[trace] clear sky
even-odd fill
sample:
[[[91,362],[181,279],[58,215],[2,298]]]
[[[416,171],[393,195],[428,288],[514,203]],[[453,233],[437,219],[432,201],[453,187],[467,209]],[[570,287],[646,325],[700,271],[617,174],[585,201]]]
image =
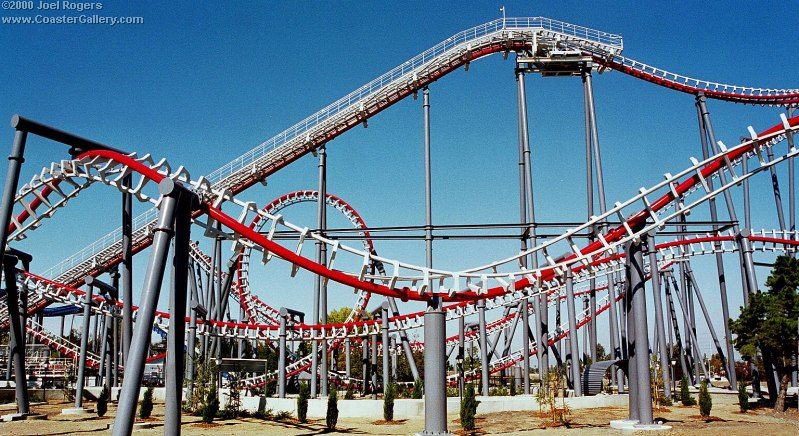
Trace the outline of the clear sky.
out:
[[[760,8],[756,2],[707,3],[573,2],[250,2],[108,2],[95,14],[144,17],[141,25],[0,25],[0,119],[16,113],[125,149],[167,158],[176,165],[185,165],[196,176],[208,173],[346,93],[457,32],[501,16],[498,9],[504,3],[508,16],[544,16],[623,35],[626,56],[681,74],[728,83],[767,87],[799,87],[795,24],[799,21],[797,2],[776,2]],[[492,55],[444,78],[431,87],[434,219],[438,223],[514,222],[518,220],[516,101],[513,61]],[[661,179],[663,173],[680,171],[700,152],[693,98],[614,73],[595,76],[595,95],[608,202],[622,201]],[[329,144],[329,190],[356,206],[370,226],[423,224],[422,127],[421,102],[407,99],[370,121],[368,129],[357,128]],[[582,93],[579,79],[529,77],[527,83],[537,216],[542,221],[585,219]],[[42,271],[119,225],[119,193],[97,186],[79,198],[17,246],[35,254],[34,271]],[[292,280],[285,265],[270,265],[255,272],[259,293],[269,303],[311,310],[312,277],[302,273]],[[733,145],[751,124],[757,131],[778,123],[778,110],[712,101],[709,105],[718,138]],[[510,255],[519,247],[515,241],[436,242],[435,266],[463,268]],[[267,187],[255,186],[241,197],[263,204],[289,190],[315,188],[316,160],[307,156],[271,178]],[[23,172],[23,183],[44,166],[67,156],[62,146],[31,138]],[[762,176],[752,183],[755,228],[777,227],[768,178]],[[711,313],[720,314],[713,262],[702,258],[694,263]],[[380,254],[423,264],[423,242],[378,242]],[[741,305],[740,282],[733,256],[727,259],[732,308]],[[304,205],[285,212],[288,219],[314,227],[313,206]],[[352,303],[352,291],[331,285],[330,308]],[[27,12],[1,10],[0,16],[79,14],[71,11]],[[145,260],[141,255],[136,263],[136,301]],[[14,132],[5,123],[0,135],[8,148]],[[700,324],[700,344],[709,352],[711,342]],[[331,214],[330,226],[345,227],[345,221]],[[600,341],[607,342],[605,320],[601,322]],[[692,216],[705,220],[704,210]],[[166,309],[165,291],[160,308]]]

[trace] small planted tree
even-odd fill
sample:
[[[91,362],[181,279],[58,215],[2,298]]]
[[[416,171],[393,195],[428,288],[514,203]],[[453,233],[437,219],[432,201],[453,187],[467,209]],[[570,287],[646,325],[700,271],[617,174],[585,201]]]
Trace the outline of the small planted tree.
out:
[[[689,389],[689,384],[688,377],[684,375],[681,381],[680,400],[683,406],[692,406],[696,404],[695,400],[691,395]]]
[[[422,380],[417,378],[414,382],[412,396],[413,399],[422,399],[423,397],[424,384]]]
[[[153,387],[149,387],[145,390],[142,401],[140,402],[139,415],[140,419],[145,419],[150,417],[153,409]]]
[[[384,398],[383,413],[385,421],[393,421],[394,411],[394,403],[396,392],[396,386],[391,382],[387,387],[384,394]]]
[[[219,401],[216,386],[213,384],[208,393],[203,406],[202,412],[202,416],[203,422],[211,424],[216,416],[219,409]]]
[[[327,407],[326,420],[326,427],[330,432],[336,429],[337,422],[338,418],[337,397],[337,392],[335,388],[330,391],[328,399]]]
[[[108,403],[110,399],[110,389],[105,384],[98,399],[96,407],[98,416],[102,417],[106,414],[108,407]]]
[[[297,399],[297,417],[300,422],[303,423],[307,422],[308,401],[310,393],[309,387],[307,383],[300,383],[299,395]]]
[[[475,426],[475,418],[477,407],[480,403],[476,399],[474,386],[471,384],[467,384],[460,408],[460,418],[462,429],[469,431],[474,430]]]
[[[742,413],[745,413],[749,408],[749,396],[747,391],[745,382],[739,380],[738,385],[738,398],[739,408]]]
[[[347,390],[346,388],[344,399],[349,400],[354,399],[354,391],[351,383],[348,383],[347,386]]]
[[[700,415],[704,417],[709,417],[712,407],[712,400],[708,391],[708,382],[709,381],[705,380],[701,383],[699,397],[699,401]]]

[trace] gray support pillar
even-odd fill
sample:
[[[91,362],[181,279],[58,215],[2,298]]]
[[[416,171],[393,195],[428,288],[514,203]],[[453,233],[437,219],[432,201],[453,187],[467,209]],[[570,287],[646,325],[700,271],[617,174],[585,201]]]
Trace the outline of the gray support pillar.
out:
[[[621,355],[618,343],[618,331],[616,297],[615,281],[613,275],[614,274],[608,274],[608,291],[609,295],[608,299],[609,303],[609,340],[611,360],[621,359]],[[611,370],[611,382],[615,384],[619,383],[618,379],[622,377],[621,370]]]
[[[674,356],[678,358],[681,366],[682,373],[687,376],[689,375],[688,366],[686,360],[687,357],[684,345],[680,335],[678,319],[677,320],[676,310],[671,292],[671,286],[665,274],[664,276],[665,292],[671,320],[670,324],[673,328],[676,343],[680,351],[680,356]],[[672,281],[674,281],[676,289],[676,281],[671,277]]]
[[[370,367],[371,395],[372,399],[377,399],[377,353],[378,355],[377,346],[377,334],[373,334],[369,336],[370,342]]]
[[[93,286],[88,286],[84,295],[82,328],[82,332],[80,348],[80,355],[78,363],[75,400],[75,408],[82,408],[83,396],[83,391],[85,383],[85,371],[88,348],[88,340],[91,333],[90,328],[91,312],[91,308],[93,292]]]
[[[318,192],[319,192],[317,204],[317,227],[322,235],[326,226],[326,148],[324,144],[318,148]],[[317,275],[314,287],[314,299],[318,305],[315,312],[314,319],[315,324],[327,324],[327,291],[326,282],[322,277]],[[327,396],[328,390],[328,367],[327,341],[324,340],[319,343],[314,340],[314,345],[321,349],[318,356],[316,349],[313,351],[315,360],[321,357],[321,362],[316,362],[319,370],[320,386],[320,395],[323,397]],[[317,264],[326,265],[326,244],[316,241],[316,248]],[[312,372],[316,380],[316,367]],[[311,395],[315,395],[314,391]]]
[[[660,274],[658,270],[657,254],[654,237],[649,237],[647,241],[647,247],[649,256],[650,274],[651,279],[655,319],[655,330],[656,340],[659,345],[658,350],[660,365],[662,372],[662,377],[664,393],[667,398],[671,398],[671,379],[669,369],[669,359],[667,351],[667,346],[661,297]]]
[[[477,303],[479,323],[478,324],[481,368],[481,394],[485,396],[489,396],[489,360],[486,329],[485,308],[485,301],[480,299]]]
[[[27,132],[18,130],[15,133],[11,152],[8,158],[9,161],[6,174],[6,181],[4,186],[2,200],[0,200],[0,255],[4,254],[6,250],[10,224],[13,211],[13,206],[18,186],[20,170],[24,161],[24,153],[27,136]],[[15,119],[12,119],[12,125],[15,125]]]
[[[567,307],[569,330],[571,362],[571,376],[574,388],[575,396],[582,396],[582,388],[580,372],[579,346],[578,341],[575,303],[575,299],[573,285],[573,277],[571,269],[567,269],[565,275],[565,280]]]
[[[110,387],[117,387],[119,384],[119,366],[120,353],[119,334],[121,330],[120,327],[120,322],[117,318],[120,313],[119,309],[115,307],[114,311],[117,315],[111,319],[113,320],[112,328],[112,365],[113,369],[112,374],[113,379]]]
[[[9,323],[9,362],[13,362],[15,382],[15,396],[18,414],[30,414],[26,375],[23,325],[19,324],[19,297],[16,279],[16,265],[18,260],[15,256],[3,255],[3,271],[5,283],[7,308]],[[8,227],[6,223],[3,229]],[[18,137],[21,132],[17,132]]]
[[[162,281],[169,251],[169,245],[172,235],[174,218],[178,200],[176,187],[170,179],[164,178],[159,185],[159,190],[163,197],[161,202],[158,221],[154,229],[153,246],[143,284],[141,302],[139,308],[128,360],[125,366],[126,374],[120,394],[119,404],[113,428],[113,436],[128,436],[132,430],[148,350],[150,343],[151,330],[154,320]]]
[[[348,336],[345,340],[344,349],[345,347],[345,372],[348,384],[352,376],[351,371],[351,340]]]
[[[750,230],[747,228],[741,230],[738,234],[738,239],[742,248],[742,253],[744,261],[745,279],[745,286],[747,293],[747,297],[744,303],[748,307],[748,293],[753,293],[758,291],[757,281],[752,253],[754,252],[749,238],[750,234]]]
[[[122,213],[121,268],[122,301],[123,305],[122,312],[122,363],[127,366],[129,352],[133,329],[132,306],[133,293],[132,286],[132,265],[133,261],[132,246],[133,219],[132,202],[132,195],[126,192],[122,194]],[[122,180],[123,187],[131,187],[132,183],[132,175],[127,175]]]
[[[285,398],[286,394],[286,324],[288,313],[286,308],[280,308],[280,315],[279,340],[278,376],[278,398]]]
[[[632,302],[630,315],[635,325],[634,345],[631,350],[636,368],[637,406],[639,425],[653,425],[650,369],[649,368],[649,351],[645,285],[645,278],[643,256],[643,241],[639,243],[633,242],[627,246],[627,257],[630,261],[628,271],[628,288],[631,294]]]
[[[632,268],[629,247],[625,246],[625,289],[623,309],[626,326],[626,339],[627,343],[626,350],[626,356],[628,360],[628,366],[627,389],[629,396],[628,400],[629,416],[629,420],[639,420],[638,388],[639,378],[637,373],[638,369],[636,362],[638,355],[634,351],[636,336],[635,314],[632,311],[632,288],[630,285],[630,269]]]
[[[522,322],[522,348],[523,356],[522,363],[523,391],[525,395],[531,395],[530,384],[530,362],[529,358],[530,354],[529,315],[529,292],[527,292],[527,296],[521,300],[520,307],[520,314]]]
[[[700,289],[693,273],[693,271],[689,271],[689,279],[691,288],[695,291],[696,296],[710,333],[716,350],[720,357],[723,366],[729,370],[730,366],[728,356],[721,346],[717,335],[715,329],[712,324],[711,318],[703,299]],[[734,365],[731,366],[734,373]]]
[[[420,380],[419,373],[410,343],[405,330],[400,330],[399,332],[401,344],[412,375],[415,380]],[[399,316],[400,314],[395,299],[392,297],[387,298],[393,316]]]
[[[696,373],[696,379],[699,379],[699,374],[700,370],[706,377],[709,377],[708,372],[701,358],[701,351],[698,346],[698,340],[695,329],[690,329],[690,327],[686,333],[687,339],[690,339],[690,342],[686,341],[686,348],[691,348],[695,356],[700,356],[700,358],[695,359]],[[687,292],[681,292],[679,287],[678,287],[675,279],[672,279],[675,291],[676,292],[682,308],[683,308],[683,314],[684,320],[688,319],[689,315],[684,308],[688,306],[687,297]],[[687,350],[685,354],[688,354]]]
[[[108,331],[107,331],[110,321],[109,317],[106,315],[98,315],[102,317],[101,339],[100,354],[100,365],[98,369],[97,381],[99,386],[102,386],[104,382],[104,375],[106,375],[106,366],[108,362],[107,356],[108,336]],[[105,377],[105,383],[109,383],[110,377]],[[108,373],[110,373],[110,366],[108,366]]]
[[[458,353],[456,361],[460,361],[460,365],[456,369],[458,372],[458,381],[459,397],[463,398],[465,386],[464,374],[465,350],[465,317],[461,315],[458,319]]]
[[[397,365],[398,355],[396,345],[397,347],[397,337],[392,335],[390,342],[392,352],[391,355],[391,377],[395,384],[397,380]]]
[[[366,396],[368,392],[369,380],[369,337],[367,336],[362,338],[361,344],[362,352],[362,396]]]
[[[425,427],[422,434],[428,435],[439,434],[448,434],[447,426],[446,383],[446,331],[445,318],[440,297],[432,296],[427,302],[427,306],[424,316],[424,327],[425,357],[424,361],[425,375],[424,403],[425,407]],[[425,192],[425,232],[426,264],[428,268],[432,268],[432,212],[431,179],[430,132],[430,110],[429,91],[426,87],[423,92],[424,134]],[[433,284],[432,279],[427,285],[433,291]]]
[[[196,276],[194,272],[194,268],[190,266],[190,270],[188,274],[190,290],[190,316],[189,331],[187,341],[187,373],[186,377],[188,381],[187,388],[187,398],[191,398],[195,376],[195,365],[197,358],[196,350],[197,320],[197,311],[200,307]]]
[[[384,397],[390,382],[390,370],[389,361],[391,353],[391,349],[388,331],[388,312],[389,308],[387,302],[383,302],[381,308],[381,317],[382,363],[382,373],[383,391]]]
[[[169,327],[167,341],[167,351],[165,371],[165,414],[164,431],[165,435],[179,435],[181,431],[181,413],[182,405],[185,362],[185,321],[187,305],[188,279],[190,272],[189,261],[191,222],[191,213],[193,202],[189,192],[181,190],[179,193],[180,197],[174,221],[174,248],[172,266],[171,283],[172,287],[169,298],[169,312],[172,322]]]
[[[726,277],[722,254],[720,249],[722,244],[714,241],[714,246],[716,250],[715,257],[720,294],[722,309],[723,322],[725,334],[725,342],[726,354],[733,357],[732,337],[729,328],[729,311],[727,294]],[[708,143],[707,130],[703,121],[706,110],[704,94],[697,96],[697,109],[699,118],[700,136],[702,147],[703,159],[709,158],[711,148]],[[737,390],[737,383],[734,365],[734,358],[729,361],[732,365],[726,365],[731,390]],[[712,222],[718,221],[718,216],[715,197],[709,200],[710,213]],[[713,182],[711,178],[707,181],[711,189],[713,189]],[[713,223],[713,230],[717,232],[718,226]]]
[[[520,223],[528,223],[533,218],[528,218],[527,190],[531,188],[531,173],[527,165],[529,157],[529,141],[524,72],[517,68],[516,75],[518,93],[517,97],[519,136],[519,171]],[[529,396],[529,370],[530,366],[529,339],[529,322],[527,310],[529,303],[529,298],[524,298],[522,302],[524,307],[523,318],[523,344],[524,350],[522,358],[524,368],[525,388],[524,393]],[[522,237],[520,243],[520,252],[527,252],[527,243],[530,228],[535,233],[535,228],[532,226],[522,229]],[[520,257],[520,267],[527,268],[527,256]],[[529,288],[524,290],[529,294]],[[460,396],[464,397],[462,391]]]

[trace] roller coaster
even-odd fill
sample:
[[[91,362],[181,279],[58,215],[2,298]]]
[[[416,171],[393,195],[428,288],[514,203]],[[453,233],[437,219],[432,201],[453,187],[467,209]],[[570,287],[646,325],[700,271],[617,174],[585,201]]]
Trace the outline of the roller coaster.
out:
[[[29,413],[24,350],[26,335],[76,362],[78,374],[76,405],[80,409],[87,369],[98,370],[98,378],[121,388],[113,434],[130,434],[146,362],[165,358],[166,400],[165,433],[179,435],[184,379],[191,390],[199,360],[222,359],[225,346],[236,360],[250,359],[259,344],[272,348],[278,357],[277,367],[249,372],[239,381],[251,389],[272,385],[278,398],[286,397],[287,378],[310,373],[312,395],[326,395],[331,383],[375,393],[392,382],[391,356],[404,357],[415,380],[421,377],[414,353],[424,352],[425,434],[446,434],[446,389],[474,380],[488,396],[489,376],[514,370],[525,394],[532,393],[531,360],[537,362],[540,379],[544,379],[552,358],[568,371],[573,395],[583,395],[578,329],[587,330],[586,354],[596,363],[597,316],[609,316],[611,357],[624,371],[611,373],[614,386],[630,394],[630,418],[641,428],[653,425],[648,357],[652,352],[664,368],[670,367],[674,336],[683,355],[677,357],[684,373],[696,380],[707,371],[698,348],[694,304],[698,301],[732,386],[736,385],[723,257],[739,260],[744,299],[758,290],[754,254],[778,252],[796,255],[799,244],[795,223],[794,132],[799,129],[799,117],[790,115],[799,102],[799,89],[774,89],[724,84],[683,76],[622,56],[623,38],[617,35],[541,17],[498,19],[457,33],[316,112],[204,177],[190,174],[189,169],[146,154],[124,151],[15,115],[11,124],[15,131],[0,218],[5,298],[0,303],[0,328],[9,329],[19,412]],[[520,250],[489,263],[452,270],[433,267],[431,250],[435,228],[430,215],[430,86],[450,73],[492,54],[515,57],[519,118]],[[346,199],[326,192],[326,144],[402,100],[422,93],[425,121],[426,222],[423,227],[428,259],[423,266],[378,253],[375,231]],[[665,174],[661,180],[612,205],[606,203],[592,87],[593,74],[615,72],[694,97],[703,156]],[[575,225],[558,225],[559,236],[538,236],[533,198],[525,88],[526,74],[581,77],[585,99],[588,220]],[[38,275],[30,270],[32,256],[9,247],[53,220],[74,199],[93,185],[104,185],[122,193],[122,226]],[[290,263],[292,277],[301,269],[315,276],[313,315],[308,323],[301,312],[268,304],[268,290],[251,277],[254,261]],[[729,146],[716,139],[706,100],[785,109],[787,114],[759,131],[749,126],[747,139]],[[309,153],[319,158],[319,189],[289,192],[264,205],[245,196],[249,189]],[[689,261],[697,256],[714,256],[717,265],[725,332],[718,339]],[[773,230],[753,230],[749,221],[749,179],[762,172],[772,177],[779,218]],[[60,156],[20,186],[19,181],[27,136],[40,136],[69,146],[69,156]],[[327,284],[331,281],[355,290],[355,300],[345,322],[327,323]],[[83,314],[80,345],[44,328],[43,317],[70,317]],[[317,204],[318,221],[311,227],[287,221],[280,212],[298,203]],[[132,258],[150,246],[139,306],[132,302]],[[352,226],[351,238],[339,238],[326,227],[328,210],[338,211]],[[445,365],[455,351],[458,365],[473,347],[479,351],[479,366],[448,373]],[[788,220],[784,216],[775,166],[788,165]],[[362,347],[365,367],[361,377],[352,376],[350,357],[353,345]],[[157,308],[167,264],[171,275],[168,312]],[[745,223],[740,223],[730,191],[745,189]],[[167,354],[148,354],[154,330],[167,339]],[[698,225],[686,218],[699,207],[709,207],[712,220]],[[329,358],[344,349],[346,370],[331,370]],[[403,313],[401,304],[412,300],[426,303],[426,310]],[[145,214],[132,217],[132,199],[153,205]],[[724,200],[729,221],[720,221],[716,202]],[[446,336],[446,322],[458,323],[458,334]],[[289,344],[310,343],[310,351],[290,350]],[[386,301],[370,313],[368,304],[379,296]],[[515,331],[521,330],[521,348],[512,351]],[[645,292],[653,294],[654,308],[647,312]],[[650,346],[648,324],[654,322],[655,346]],[[413,340],[409,332],[423,330],[424,341]],[[89,346],[91,318],[95,327],[93,351]],[[666,227],[675,229],[675,239],[660,234]],[[560,322],[562,304],[567,306],[566,322]],[[234,254],[223,263],[223,246]],[[486,312],[503,312],[489,323]],[[600,207],[593,207],[595,181]],[[360,265],[353,270],[336,269],[340,265]],[[663,389],[671,389],[666,370]],[[382,355],[382,372],[375,366]]]

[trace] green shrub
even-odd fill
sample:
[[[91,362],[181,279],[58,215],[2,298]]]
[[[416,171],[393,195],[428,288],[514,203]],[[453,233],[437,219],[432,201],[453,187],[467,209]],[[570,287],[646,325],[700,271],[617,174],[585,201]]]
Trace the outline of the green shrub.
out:
[[[307,383],[301,383],[300,388],[299,395],[297,399],[297,417],[300,422],[303,423],[307,422],[307,417],[308,401],[310,393],[310,389]]]
[[[691,395],[689,389],[689,382],[687,376],[682,376],[681,383],[680,400],[683,406],[692,406],[696,404],[695,399]]]
[[[110,390],[108,385],[104,385],[100,395],[98,398],[96,407],[98,416],[101,417],[105,415],[107,411],[108,407],[108,402],[110,398]]]
[[[348,383],[345,393],[344,399],[349,400],[354,399],[354,391],[351,383]]]
[[[328,399],[327,407],[326,422],[326,426],[329,431],[332,431],[336,429],[336,426],[339,412],[337,406],[337,392],[335,388],[330,391]]]
[[[142,401],[140,403],[139,413],[139,417],[143,419],[150,417],[153,409],[153,387],[149,387],[145,390]]]
[[[492,396],[508,396],[509,392],[507,388],[500,386],[500,387],[489,388],[489,395]]]
[[[285,421],[291,418],[291,413],[287,411],[284,410],[279,412],[274,416],[274,420],[277,421]]]
[[[423,399],[424,384],[422,380],[418,379],[414,381],[412,396],[413,399]]]
[[[475,429],[475,418],[477,407],[480,402],[476,400],[474,386],[471,384],[467,384],[462,402],[460,408],[460,418],[462,429],[470,431]]]
[[[712,400],[708,391],[708,382],[709,381],[705,380],[701,383],[699,397],[699,401],[700,415],[704,417],[709,417],[712,407]]]
[[[259,419],[265,420],[269,420],[273,418],[273,413],[271,409],[267,409],[263,410],[259,410],[253,413],[253,417]]]
[[[738,399],[739,407],[741,412],[746,412],[749,408],[749,396],[747,391],[745,382],[739,380],[738,387]]]
[[[219,403],[216,386],[212,386],[209,391],[204,403],[202,411],[202,420],[206,423],[211,423],[219,410]]]
[[[395,398],[396,386],[392,383],[388,385],[388,386],[384,394],[384,398],[383,413],[385,421],[393,421],[394,411],[394,400]]]

